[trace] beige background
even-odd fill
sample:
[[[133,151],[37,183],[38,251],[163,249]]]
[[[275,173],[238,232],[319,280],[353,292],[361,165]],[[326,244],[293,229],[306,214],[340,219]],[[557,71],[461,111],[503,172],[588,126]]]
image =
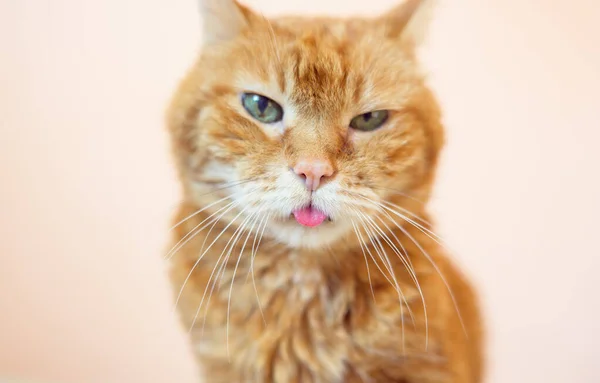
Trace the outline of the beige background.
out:
[[[195,54],[200,37],[195,0],[0,0],[0,375],[60,382],[194,382],[194,369],[186,342],[172,315],[170,297],[160,255],[167,239],[168,218],[178,198],[161,119],[167,98]],[[596,0],[442,0],[423,57],[432,74],[431,81],[445,108],[449,139],[434,205],[442,232],[481,287],[490,328],[490,382],[507,383],[600,382],[598,359],[600,294],[598,234],[600,155],[600,3]],[[349,13],[382,11],[394,0],[315,0],[257,1],[247,1],[268,14],[286,11]]]

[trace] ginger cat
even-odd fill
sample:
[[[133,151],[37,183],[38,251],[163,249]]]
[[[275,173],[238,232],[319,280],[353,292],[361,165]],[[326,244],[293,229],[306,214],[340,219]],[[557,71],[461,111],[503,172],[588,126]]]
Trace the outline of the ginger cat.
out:
[[[204,27],[202,52],[177,91],[167,116],[176,164],[184,193],[175,221],[173,249],[168,254],[178,308],[207,383],[420,383],[429,382],[474,383],[482,381],[482,326],[474,290],[447,257],[432,229],[426,209],[444,136],[439,108],[419,69],[415,52],[427,23],[428,1],[408,0],[378,18],[285,18],[268,19],[233,0],[200,0]]]

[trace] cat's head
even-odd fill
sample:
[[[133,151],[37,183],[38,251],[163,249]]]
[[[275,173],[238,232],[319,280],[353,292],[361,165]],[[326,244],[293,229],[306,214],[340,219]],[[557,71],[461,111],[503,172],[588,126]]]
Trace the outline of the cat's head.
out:
[[[361,226],[383,214],[388,201],[403,206],[414,200],[426,201],[429,195],[439,152],[444,141],[437,103],[425,85],[415,57],[415,49],[423,31],[429,0],[408,0],[387,13],[375,18],[286,18],[268,19],[233,0],[200,0],[204,20],[203,49],[199,59],[181,85],[171,106],[168,121],[186,197],[203,206],[214,202],[211,213],[225,206],[226,219],[258,228],[265,223],[268,234],[291,246],[318,247],[330,245],[353,233],[355,224]]]

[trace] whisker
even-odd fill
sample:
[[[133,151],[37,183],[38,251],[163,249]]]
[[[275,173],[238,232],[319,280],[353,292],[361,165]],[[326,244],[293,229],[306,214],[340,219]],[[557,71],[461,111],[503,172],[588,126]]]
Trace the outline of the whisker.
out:
[[[392,268],[391,263],[381,243],[377,237],[365,224],[365,219],[360,217],[365,215],[355,210],[355,213],[363,224],[363,226],[374,248],[377,252],[380,259],[384,262],[384,266],[386,266],[380,250],[377,245],[380,247],[387,261],[387,268],[390,273],[390,275],[394,280],[394,282],[391,281],[379,266],[368,247],[366,249],[376,266],[388,282],[395,290],[398,295],[400,309],[402,332],[403,346],[403,350],[405,353],[405,338],[404,315],[404,304],[405,304],[414,327],[415,325],[415,317],[398,283]],[[361,236],[358,231],[358,235],[362,240],[362,234]],[[376,240],[377,244],[372,240]]]
[[[380,203],[387,204],[398,208],[407,214],[411,216],[416,220],[420,222],[424,225],[433,226],[433,224],[422,217],[407,209],[399,206],[383,199]],[[371,203],[376,202],[370,198],[363,194],[347,190],[343,190],[343,194],[356,198],[357,197],[367,201]],[[406,198],[411,199],[423,205],[426,203],[414,198],[409,195],[393,189],[378,188],[384,190],[391,190],[397,192],[394,194],[399,194]],[[355,200],[351,203],[356,204]],[[378,187],[371,187],[376,189]]]
[[[358,229],[353,219],[351,222],[357,237],[359,240],[359,244],[360,244],[363,255],[365,261],[367,273],[368,278],[370,287],[374,301],[376,304],[376,300],[373,286],[371,276],[370,270],[367,257],[366,258],[366,253],[365,248],[366,244],[358,232]]]
[[[226,196],[226,197],[220,199],[202,208],[197,210],[178,222],[173,226],[168,230],[171,231],[178,227],[192,218],[206,210],[215,205],[231,198],[230,196]]]
[[[234,232],[231,239],[227,243],[224,251],[227,251],[227,248],[229,248],[225,260],[226,261],[221,267],[219,273],[220,275],[217,276],[220,280],[218,289],[220,290],[221,286],[222,286],[227,264],[235,246],[236,246],[240,238],[243,234],[247,224],[257,213],[255,212],[244,218],[244,219],[238,228]]]
[[[209,246],[200,256],[194,264],[192,268],[185,279],[177,297],[175,304],[175,308],[176,308],[180,299],[186,284],[191,276],[193,272],[200,262],[204,256],[217,241],[223,234],[235,221],[240,216],[250,207],[247,206],[238,213],[235,217],[221,232],[213,241]]]
[[[218,274],[221,273],[221,280],[223,276],[227,262],[225,259],[215,277],[215,280],[213,281],[206,307],[202,327],[202,335],[204,332],[204,330],[209,307],[210,305],[210,300],[217,283]],[[233,233],[232,238],[228,242],[224,250],[221,255],[222,256],[224,252],[227,248],[234,236],[236,243],[241,233],[240,229],[242,225]],[[259,306],[263,320],[266,326],[266,321],[262,312],[262,307]],[[209,284],[212,278],[212,273],[205,290],[205,295]],[[196,316],[197,316],[202,306],[202,301],[197,311]],[[235,242],[230,249],[228,253],[228,257],[232,250],[233,246],[235,246]],[[263,225],[263,235],[264,233],[264,229],[266,226],[266,222],[264,227]],[[251,217],[249,217],[243,221],[245,221]],[[216,265],[214,270],[213,268],[213,274],[216,267]],[[195,323],[196,318],[195,316],[194,323]],[[258,244],[256,248],[258,250]],[[218,263],[221,257],[219,257]],[[204,301],[204,295],[202,299]],[[259,242],[260,245],[260,239]]]
[[[204,302],[210,285],[210,291],[206,305],[202,328],[202,333],[203,335],[211,297],[220,278],[221,280],[225,270],[229,255],[230,255],[236,243],[242,232],[245,223],[250,217],[245,217],[241,224],[236,229],[224,247],[217,260],[205,287],[204,293],[193,320],[191,330],[195,324]],[[228,228],[244,211],[250,208],[246,206],[226,228],[224,228],[219,236],[225,232]],[[208,251],[212,245],[212,244],[205,250]],[[225,258],[223,258],[227,250],[228,252]],[[217,270],[219,263],[222,265]],[[224,262],[220,262],[222,258]],[[218,277],[220,273],[221,277]]]
[[[425,321],[425,350],[429,349],[428,348],[429,331],[428,320],[427,307],[423,292],[419,282],[415,271],[407,252],[399,238],[395,234],[393,231],[381,217],[377,216],[377,217],[397,242],[401,248],[403,252],[400,252],[388,237],[386,240],[396,253],[407,270],[416,287],[421,299]]]
[[[421,222],[422,224],[430,226],[433,226],[433,224],[420,216],[407,209],[385,200],[381,202],[387,205],[395,207],[401,210],[407,214],[411,216],[416,220]]]
[[[241,205],[241,203],[237,203],[234,207],[227,209],[227,211],[223,212],[220,216],[215,219],[211,220],[212,225],[208,232],[206,234],[199,253],[203,253],[204,249],[205,249],[206,243],[210,237],[210,234],[216,226],[222,217],[230,211],[235,207],[237,207]]]
[[[252,281],[256,296],[259,309],[265,326],[267,325],[266,320],[259,296],[254,273],[254,262],[257,255],[259,246],[264,235],[265,230],[269,219],[270,219],[270,214],[265,217],[264,222],[262,229],[258,242],[254,248],[254,242],[253,245],[250,268],[252,279]],[[256,235],[254,239],[256,242]],[[259,228],[260,230],[260,225]]]
[[[389,211],[393,212],[393,213],[414,226],[445,249],[450,253],[449,255],[456,253],[451,249],[451,247],[441,236],[419,223],[388,207]],[[390,206],[401,210],[405,212],[410,215],[414,215],[415,214],[399,206],[392,203],[386,201],[385,203]],[[433,226],[426,221],[415,215],[419,220],[424,221],[426,225]]]
[[[209,285],[212,286],[208,299],[209,303],[212,295],[212,289],[214,289],[214,285],[216,282],[216,277],[214,283],[212,278],[219,274],[218,268],[220,270],[221,259],[223,254],[223,252],[220,257],[216,260],[208,280],[204,290],[204,292],[195,314],[191,325],[189,328],[189,332],[193,331],[197,321],[200,312],[204,304],[204,300],[205,300]],[[204,326],[202,329],[202,336],[204,333]]]
[[[360,233],[360,229],[357,233],[359,236],[360,240],[364,241],[365,245],[365,249],[367,253],[373,261],[375,265],[379,271],[384,277],[388,283],[393,286],[394,285],[387,275],[381,268],[378,263],[375,259],[366,242]],[[364,222],[358,217],[361,222],[362,226],[365,231],[368,238],[370,242],[374,245],[373,240],[368,230],[365,226]]]
[[[228,204],[220,208],[215,212],[206,218],[198,224],[193,228],[174,245],[164,257],[168,261],[172,256],[184,246],[200,232],[206,228],[209,225],[219,219],[231,209],[226,210],[223,214],[217,218],[213,219],[209,222],[203,226],[202,226],[205,222],[209,220],[219,213],[235,204],[237,202],[233,201]]]
[[[427,203],[423,201],[410,195],[405,192],[395,189],[374,185],[368,185],[373,189],[379,190],[390,191],[394,193],[391,195],[399,195],[408,199],[410,199],[421,204],[421,205],[425,205]]]
[[[241,225],[235,230],[232,236],[226,245],[217,262],[218,263],[226,250],[229,248],[228,254],[227,255],[216,274],[213,282],[211,288],[208,299],[203,321],[202,328],[202,333],[204,333],[205,324],[210,304],[211,297],[217,284],[217,280],[220,279],[222,284],[223,277],[226,270],[226,266],[230,255],[241,234],[246,222],[251,218],[251,216],[245,218]],[[205,290],[205,295],[212,278],[213,274],[211,274]],[[202,301],[197,311],[196,316],[198,315],[200,310],[202,306]],[[260,211],[260,208],[265,205],[261,204],[256,211]],[[194,323],[195,323],[196,318],[195,316]],[[231,243],[233,239],[234,243]],[[219,273],[221,275],[219,278]],[[204,300],[204,295],[202,300]]]
[[[377,216],[377,217],[396,240],[401,247],[404,253],[400,252],[396,245],[392,242],[388,235],[375,223],[373,219],[363,214],[364,218],[370,221],[372,225],[378,232],[384,240],[392,249],[401,261],[415,285],[420,295],[425,317],[425,349],[428,350],[428,343],[429,335],[427,310],[424,295],[416,274],[408,257],[405,258],[406,250],[399,239],[390,228],[384,220]],[[410,312],[413,323],[413,327],[416,326],[414,317],[411,310]],[[410,311],[410,308],[405,298],[404,300]]]
[[[457,301],[455,297],[449,284],[441,271],[436,263],[433,259],[416,240],[410,234],[407,230],[398,225],[399,229],[416,245],[426,258],[432,265],[442,280],[450,296],[457,314],[463,330],[466,336],[468,336],[461,313],[460,312]]]
[[[416,214],[407,209],[404,208],[388,201],[377,202],[363,195],[356,193],[345,191],[350,195],[361,198],[374,205],[385,209],[392,212],[395,215],[414,226],[445,249],[450,256],[456,253],[451,247],[446,240],[444,240],[441,236],[425,226],[426,225],[432,228],[433,224]],[[421,224],[390,208],[391,207],[398,209],[404,212],[412,217],[416,220],[421,222]],[[385,204],[389,206],[379,206]]]
[[[417,240],[404,228],[392,219],[392,221],[398,229],[414,243],[420,251],[425,257],[432,266],[441,279],[445,286],[451,298],[453,305],[458,316],[465,336],[469,337],[468,336],[464,322],[458,306],[458,304],[450,286],[437,264],[429,254],[425,250]],[[388,211],[393,213],[404,220],[410,223],[406,218],[408,218],[379,202],[370,199],[366,197],[362,196],[362,198],[368,200],[375,205],[380,207]]]
[[[224,212],[217,218],[212,220],[211,223],[213,223],[207,234],[206,234],[203,242],[201,248],[200,253],[202,253],[203,252],[207,241],[210,236],[210,234],[222,217],[235,207],[240,206],[242,202],[235,204],[235,206],[228,209]],[[254,191],[247,194],[247,198],[253,196],[256,192],[257,191]]]
[[[185,222],[212,206],[229,198],[232,198],[234,194],[230,196],[225,197],[220,200],[210,204],[206,206],[201,209],[196,211],[185,218],[178,222],[173,226],[169,230],[169,232],[176,228]],[[251,179],[246,179],[239,181],[230,182],[229,185],[220,187],[215,189],[211,191],[200,195],[200,197],[204,196],[220,191],[253,181],[260,179],[261,178],[253,178]]]
[[[257,209],[257,213],[254,214],[254,217],[252,225],[248,231],[248,233],[240,251],[237,262],[236,263],[234,269],[230,288],[228,298],[227,316],[226,331],[227,352],[228,358],[230,357],[229,346],[229,332],[230,316],[231,300],[233,288],[235,280],[236,273],[246,245],[255,226],[260,217],[259,212],[261,211]]]
[[[415,324],[415,319],[411,309],[401,289],[394,273],[392,265],[382,244],[375,232],[372,231],[365,226],[365,230],[370,231],[369,236],[375,238],[375,242],[371,238],[371,241],[380,258],[385,266],[387,260],[387,268],[393,280],[392,286],[395,286],[399,301],[401,320],[401,326],[403,346],[403,352],[405,352],[405,342],[404,309],[404,305],[405,303],[411,319],[414,327]],[[363,217],[363,222],[375,229],[378,226],[367,221],[366,216],[360,212],[356,212]],[[374,245],[377,241],[377,246]]]

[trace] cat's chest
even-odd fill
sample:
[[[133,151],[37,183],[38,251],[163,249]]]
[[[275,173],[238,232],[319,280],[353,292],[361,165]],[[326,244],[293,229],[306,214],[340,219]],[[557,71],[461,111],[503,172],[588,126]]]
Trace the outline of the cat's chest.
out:
[[[424,339],[422,329],[414,331],[423,320],[417,310],[410,311],[400,309],[397,291],[389,284],[376,284],[374,289],[354,274],[337,274],[324,272],[305,259],[298,259],[294,253],[281,258],[263,257],[224,270],[205,316],[205,320],[198,321],[193,333],[195,348],[201,358],[223,362],[227,370],[244,381],[255,382],[362,382],[364,377],[374,376],[373,366],[389,375],[401,376],[404,344],[409,349],[420,349]],[[412,295],[407,287],[403,285],[406,302],[413,304],[418,295]]]
[[[270,263],[257,261],[249,267],[245,278],[230,278],[230,294],[226,297],[221,295],[221,300],[226,298],[230,307],[229,312],[233,311],[237,314],[251,317],[259,312],[264,322],[271,323],[270,327],[276,327],[288,331],[292,331],[302,317],[309,314],[314,318],[318,317],[329,324],[333,322],[327,319],[333,308],[339,306],[340,299],[347,301],[343,289],[338,289],[334,292],[331,287],[331,276],[326,275],[323,271],[307,262],[297,261],[298,254],[290,253],[286,262]],[[269,316],[271,321],[267,322]]]
[[[289,258],[291,262],[268,265],[259,261],[234,277],[225,273],[220,291],[211,313],[202,335],[197,337],[196,348],[200,353],[221,359],[233,360],[239,371],[252,372],[252,381],[292,381],[302,374],[311,375],[318,371],[328,383],[340,381],[353,346],[351,336],[344,324],[351,298],[350,287],[346,288],[335,282],[336,288],[332,289],[331,277],[304,262],[295,262],[293,253]]]

